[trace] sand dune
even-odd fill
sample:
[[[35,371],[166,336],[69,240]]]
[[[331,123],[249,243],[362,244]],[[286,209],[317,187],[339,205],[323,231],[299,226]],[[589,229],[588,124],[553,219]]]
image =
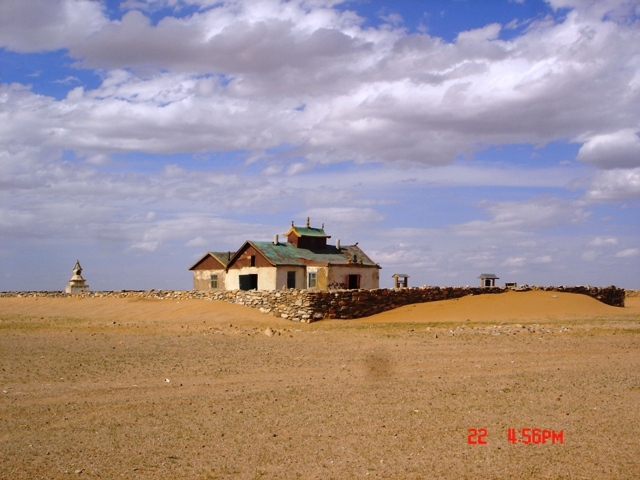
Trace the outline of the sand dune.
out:
[[[468,320],[474,322],[492,322],[562,320],[625,317],[640,314],[640,299],[634,298],[628,299],[624,308],[610,306],[588,296],[568,293],[537,291],[518,292],[513,291],[501,294],[491,295],[468,296],[458,299],[410,305],[370,317],[367,321],[386,322],[417,322],[421,321],[438,322],[463,322]]]
[[[347,321],[352,322],[466,322],[521,322],[532,321],[607,318],[627,317],[640,314],[640,297],[629,298],[625,308],[608,306],[588,296],[565,293],[536,291],[514,292],[501,294],[468,296],[459,299],[409,305],[366,318]],[[240,326],[259,326],[267,323],[271,325],[292,326],[293,322],[262,314],[257,310],[234,304],[202,300],[174,300],[99,298],[72,298],[0,298],[0,313],[55,317],[70,317],[91,320],[115,320],[122,323],[135,322],[142,324],[164,324],[168,329],[176,325],[197,324],[207,320],[220,323],[232,322]],[[325,321],[321,322],[327,325],[344,322],[346,320]]]

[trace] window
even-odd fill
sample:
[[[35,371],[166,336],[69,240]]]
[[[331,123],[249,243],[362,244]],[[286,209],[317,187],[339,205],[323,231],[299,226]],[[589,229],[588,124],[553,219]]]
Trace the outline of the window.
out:
[[[317,273],[315,272],[309,272],[308,275],[308,288],[316,288],[317,286]]]
[[[213,289],[218,289],[218,275],[216,274],[212,274],[210,277],[210,288]]]
[[[239,275],[239,289],[244,291],[249,290],[258,290],[258,274],[248,274],[246,275]]]
[[[360,275],[354,274],[349,274],[347,280],[347,284],[349,289],[359,289],[360,287]]]
[[[250,258],[250,265],[251,267],[255,267],[256,263],[256,259],[255,255],[251,255]]]
[[[287,288],[296,288],[296,281],[295,271],[288,271],[287,274]]]

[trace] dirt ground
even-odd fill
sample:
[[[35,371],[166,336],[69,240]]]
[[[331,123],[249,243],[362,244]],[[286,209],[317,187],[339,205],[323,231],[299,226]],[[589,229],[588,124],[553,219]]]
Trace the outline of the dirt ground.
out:
[[[610,307],[586,296],[548,292],[513,292],[408,306],[365,319],[296,324],[235,305],[202,300],[176,300],[0,298],[0,479],[72,478],[191,479],[365,479],[485,478],[640,479],[640,298],[629,298],[625,308]],[[526,444],[524,428],[555,431],[555,439]],[[510,428],[516,429],[516,444],[507,439]]]

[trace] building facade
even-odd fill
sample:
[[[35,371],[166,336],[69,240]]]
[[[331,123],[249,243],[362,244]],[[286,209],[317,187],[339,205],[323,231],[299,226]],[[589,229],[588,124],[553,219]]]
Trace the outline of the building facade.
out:
[[[334,245],[328,245],[327,241],[330,237],[325,233],[324,228],[312,228],[308,219],[305,227],[292,226],[285,235],[286,241],[280,242],[277,235],[273,242],[255,241],[247,241],[235,252],[209,252],[190,268],[193,273],[194,289],[206,291],[215,290],[276,290],[286,288],[327,290],[342,289],[370,289],[379,288],[379,271],[381,267],[370,259],[357,245],[340,245],[339,241]]]
[[[226,267],[235,252],[208,252],[189,269],[193,272],[193,286],[195,290],[206,291],[224,289],[226,277]]]

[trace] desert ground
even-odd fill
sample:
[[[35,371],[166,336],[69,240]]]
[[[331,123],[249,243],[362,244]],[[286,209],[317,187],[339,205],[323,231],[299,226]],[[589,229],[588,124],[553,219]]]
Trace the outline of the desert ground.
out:
[[[0,479],[72,478],[191,479],[370,479],[481,478],[640,479],[640,297],[628,298],[625,308],[610,307],[583,295],[542,292],[511,292],[408,306],[368,318],[299,324],[260,313],[247,307],[204,300],[168,300],[97,298],[0,298]],[[523,428],[555,431],[555,441],[525,443]],[[516,444],[507,440],[510,428],[516,429]]]

